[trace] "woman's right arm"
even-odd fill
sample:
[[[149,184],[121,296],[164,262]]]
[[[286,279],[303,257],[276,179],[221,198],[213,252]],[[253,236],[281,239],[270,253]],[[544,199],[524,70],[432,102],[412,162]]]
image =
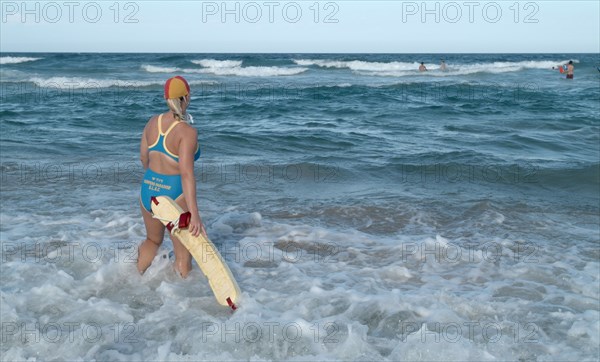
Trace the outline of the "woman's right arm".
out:
[[[184,133],[179,146],[179,167],[182,180],[182,184],[183,192],[187,207],[191,214],[189,230],[194,236],[198,236],[201,233],[206,236],[206,232],[199,214],[196,196],[196,182],[194,172],[194,157],[197,147],[197,131],[193,128],[192,131]]]

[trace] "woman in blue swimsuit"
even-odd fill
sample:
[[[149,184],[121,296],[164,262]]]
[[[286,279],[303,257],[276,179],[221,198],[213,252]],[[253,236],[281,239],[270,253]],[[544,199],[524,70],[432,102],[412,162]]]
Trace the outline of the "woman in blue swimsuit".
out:
[[[140,153],[141,162],[146,171],[142,180],[140,200],[142,213],[146,229],[147,237],[140,245],[137,265],[139,272],[143,273],[150,265],[163,241],[165,228],[160,221],[152,217],[150,201],[152,196],[167,195],[177,202],[183,210],[191,212],[191,219],[189,227],[190,232],[195,236],[206,233],[198,211],[196,196],[196,185],[194,173],[194,161],[198,159],[200,155],[196,129],[187,123],[189,116],[186,111],[190,101],[190,87],[184,78],[178,76],[169,79],[165,84],[164,92],[170,111],[151,118],[145,126],[141,140]],[[191,269],[191,253],[172,235],[175,257],[175,269],[182,277],[186,277]]]

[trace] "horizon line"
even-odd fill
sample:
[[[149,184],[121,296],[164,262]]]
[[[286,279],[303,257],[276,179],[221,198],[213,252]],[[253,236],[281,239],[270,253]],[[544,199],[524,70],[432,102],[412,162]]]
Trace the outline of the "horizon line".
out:
[[[414,54],[418,54],[422,55],[433,54],[437,55],[444,54],[535,54],[598,54],[600,57],[600,52],[526,52],[442,52],[438,53],[414,52],[406,52],[402,53],[394,52],[167,52],[157,51],[159,52],[143,51],[136,52],[128,51],[123,52],[115,51],[4,51],[0,50],[0,54],[8,53],[15,54],[99,54],[321,54],[325,55],[332,54],[358,54],[365,55],[372,54],[391,55]]]

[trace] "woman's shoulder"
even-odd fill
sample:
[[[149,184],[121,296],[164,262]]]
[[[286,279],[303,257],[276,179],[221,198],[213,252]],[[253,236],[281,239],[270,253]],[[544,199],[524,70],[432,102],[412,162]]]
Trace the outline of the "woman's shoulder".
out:
[[[144,129],[147,129],[152,126],[157,124],[157,122],[159,115],[152,115],[147,121]]]
[[[192,136],[196,137],[198,133],[196,128],[186,122],[180,122],[180,123],[176,129],[178,128],[182,136],[187,136],[192,137]]]
[[[148,120],[147,124],[154,123],[156,123],[158,119],[161,115],[162,114],[154,114],[156,115],[152,115]]]

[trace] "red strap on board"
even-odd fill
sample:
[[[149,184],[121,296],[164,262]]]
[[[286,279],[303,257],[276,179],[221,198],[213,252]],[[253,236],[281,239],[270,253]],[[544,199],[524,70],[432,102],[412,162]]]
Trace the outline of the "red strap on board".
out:
[[[151,198],[151,202],[153,202],[157,205],[159,204],[158,199],[157,201],[156,197],[152,196]]]
[[[191,218],[191,212],[188,211],[180,215],[179,220],[178,226],[180,229],[187,228],[189,225]]]
[[[237,308],[236,305],[232,302],[230,297],[229,296],[226,300],[229,306],[234,310],[238,309]]]
[[[178,227],[179,229],[183,229],[188,227],[191,219],[191,214],[190,212],[186,212],[182,214],[179,216]],[[171,222],[170,222],[166,225],[167,231],[171,232],[175,225]]]

